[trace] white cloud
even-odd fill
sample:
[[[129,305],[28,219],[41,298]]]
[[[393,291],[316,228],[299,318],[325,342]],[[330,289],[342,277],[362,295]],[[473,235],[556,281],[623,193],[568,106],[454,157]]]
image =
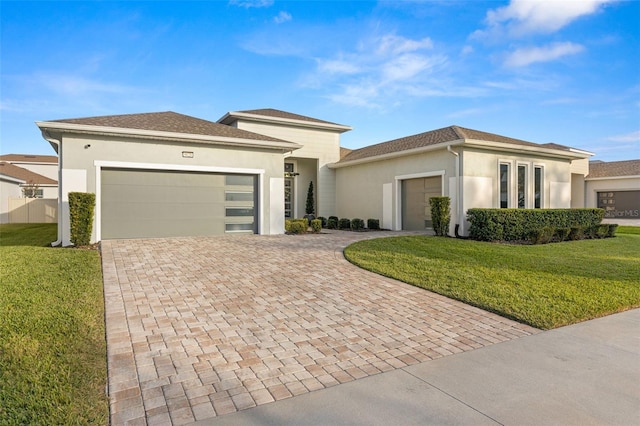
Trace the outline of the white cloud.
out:
[[[416,51],[416,50],[429,49],[433,48],[433,44],[430,38],[424,38],[420,40],[413,40],[392,34],[381,37],[379,44],[377,53],[382,55],[389,54],[397,54]]]
[[[555,43],[542,47],[520,48],[509,54],[505,61],[505,65],[509,67],[523,67],[538,62],[548,62],[565,56],[579,53],[584,50],[584,46],[569,42],[564,42],[560,43]]]
[[[35,77],[37,82],[51,91],[60,95],[71,96],[85,96],[97,93],[103,93],[120,94],[130,92],[136,89],[131,87],[115,83],[107,83],[95,80],[88,79],[80,76],[59,74],[40,74]]]
[[[274,22],[277,24],[281,24],[292,20],[292,15],[287,12],[283,11],[282,11],[275,17],[274,18]]]
[[[323,73],[336,74],[355,74],[361,71],[361,68],[356,64],[345,60],[339,59],[332,59],[326,60],[318,59],[318,70]]]
[[[607,140],[617,142],[640,142],[640,130],[629,133],[620,135],[619,135],[608,137]]]
[[[257,8],[268,7],[273,4],[273,0],[229,0],[229,4],[232,5],[247,8]]]
[[[510,5],[487,11],[486,22],[490,28],[489,33],[501,33],[504,28],[511,36],[519,36],[538,33],[546,34],[555,32],[581,17],[596,13],[601,10],[604,5],[616,0],[559,0],[555,1],[545,0],[511,0]],[[475,35],[482,35],[488,32],[480,31]]]

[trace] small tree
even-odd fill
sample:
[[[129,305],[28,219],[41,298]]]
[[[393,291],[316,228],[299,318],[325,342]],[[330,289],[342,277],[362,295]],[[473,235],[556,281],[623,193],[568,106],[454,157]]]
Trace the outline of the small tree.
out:
[[[447,236],[450,222],[450,201],[449,197],[433,197],[429,199],[431,210],[431,215],[433,224],[433,228],[436,236]]]
[[[32,182],[34,181],[28,181],[22,188],[22,190],[24,198],[37,198],[39,188],[39,184]]]
[[[311,181],[309,185],[306,201],[306,208],[305,210],[307,215],[311,215],[315,213],[314,197],[313,186],[313,182]]]

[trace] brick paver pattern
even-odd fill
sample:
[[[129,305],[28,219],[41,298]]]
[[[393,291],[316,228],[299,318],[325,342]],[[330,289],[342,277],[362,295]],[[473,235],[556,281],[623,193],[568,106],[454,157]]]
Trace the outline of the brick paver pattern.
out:
[[[359,269],[343,259],[342,248],[354,241],[392,234],[337,232],[329,234],[294,236],[267,236],[247,235],[161,239],[115,240],[102,242],[108,357],[108,372],[111,424],[183,424],[230,413],[422,362],[539,332],[538,330],[427,291]]]

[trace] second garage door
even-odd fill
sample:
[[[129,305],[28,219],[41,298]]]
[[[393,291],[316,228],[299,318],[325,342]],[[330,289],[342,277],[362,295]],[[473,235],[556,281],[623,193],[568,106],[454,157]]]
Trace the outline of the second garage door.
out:
[[[119,169],[103,169],[101,175],[101,231],[103,239],[217,235],[232,232],[257,233],[257,176],[246,175],[169,171]]]
[[[432,222],[429,198],[441,195],[442,187],[442,181],[440,176],[433,177],[410,179],[402,181],[402,230],[425,230],[433,227]]]

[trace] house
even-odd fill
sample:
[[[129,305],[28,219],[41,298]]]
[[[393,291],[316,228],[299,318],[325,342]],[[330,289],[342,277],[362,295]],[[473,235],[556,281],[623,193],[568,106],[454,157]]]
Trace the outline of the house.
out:
[[[620,224],[620,220],[630,219],[640,220],[640,160],[610,162],[594,161],[589,164],[589,173],[585,179],[585,197],[587,206],[605,209],[605,219],[613,219]]]
[[[39,198],[56,199],[58,194],[58,181],[48,176],[57,175],[57,156],[42,156],[9,154],[0,156],[0,223],[10,223],[10,214],[14,207],[12,201],[21,198]],[[46,173],[48,177],[33,170]],[[50,212],[47,216],[56,216]]]
[[[380,219],[383,227],[391,229],[424,229],[430,225],[428,198],[439,194],[452,197],[452,231],[465,235],[468,228],[464,213],[471,207],[540,208],[583,207],[591,153],[556,144],[538,144],[475,130],[453,126],[352,150],[340,147],[340,135],[352,128],[344,125],[273,109],[259,109],[226,113],[217,123],[172,112],[147,113],[36,122],[45,139],[50,142],[60,157],[59,243],[69,244],[68,192],[75,191],[96,193],[93,240],[119,238],[212,235],[227,233],[280,234],[284,232],[284,218],[303,216],[309,182],[314,182],[316,215]]]

